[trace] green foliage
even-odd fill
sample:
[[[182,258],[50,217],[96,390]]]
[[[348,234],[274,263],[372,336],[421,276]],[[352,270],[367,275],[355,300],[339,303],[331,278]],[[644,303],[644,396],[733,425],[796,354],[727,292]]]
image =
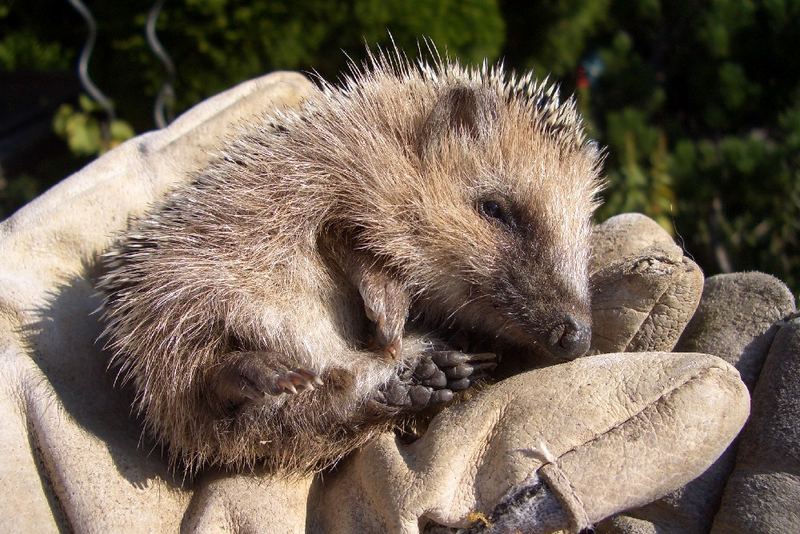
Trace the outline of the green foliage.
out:
[[[623,211],[638,210],[655,218],[665,229],[678,235],[708,274],[728,270],[759,269],[778,275],[797,291],[800,286],[800,256],[796,253],[800,216],[800,56],[794,51],[800,39],[800,0],[757,2],[723,0],[701,3],[684,0],[649,0],[645,2],[504,2],[504,12],[512,33],[531,23],[540,31],[526,43],[509,36],[507,54],[515,65],[543,65],[560,76],[567,87],[574,86],[593,135],[608,147],[606,202],[599,214],[601,218]]]
[[[19,199],[29,200],[35,198],[39,191],[36,177],[29,174],[20,174],[12,180],[7,180],[4,176],[0,175],[0,208],[8,209],[19,202]]]
[[[75,55],[69,45],[60,41],[58,37],[54,36],[43,30],[42,26],[32,23],[37,16],[43,16],[47,6],[43,5],[34,12],[27,12],[27,3],[11,0],[7,0],[0,4],[0,73],[20,70],[31,71],[55,71],[68,69]]]
[[[69,56],[60,44],[55,42],[44,42],[35,34],[29,31],[21,31],[5,35],[0,41],[0,69],[8,71],[20,70],[24,68],[40,70],[65,70],[69,64],[68,60]]]
[[[504,23],[496,0],[450,0],[434,2],[423,0],[311,0],[300,2],[289,0],[171,0],[166,3],[157,24],[158,36],[177,66],[176,113],[245,79],[280,69],[315,71],[331,80],[348,67],[345,52],[357,61],[365,56],[365,43],[390,45],[389,31],[396,42],[413,56],[420,36],[430,36],[440,48],[471,63],[498,56],[504,40]],[[56,171],[36,161],[37,171],[57,174],[15,173],[0,181],[0,218],[7,215],[52,183],[56,176],[64,177],[86,162],[84,157],[101,153],[134,133],[153,128],[152,105],[165,77],[164,68],[148,48],[143,31],[150,2],[87,2],[97,20],[99,33],[88,70],[95,84],[114,101],[117,114],[127,122],[108,122],[100,112],[83,101],[59,107],[53,120],[53,128],[66,142],[76,159]],[[38,0],[7,0],[0,5],[0,72],[73,70],[86,36],[86,24],[66,1]],[[49,160],[63,162],[60,155]]]
[[[561,81],[566,92],[575,90],[592,136],[608,147],[606,201],[598,216],[633,210],[645,212],[681,239],[708,274],[726,270],[760,269],[778,275],[796,289],[800,288],[800,255],[796,254],[800,215],[800,55],[794,51],[800,40],[800,0],[714,0],[702,3],[689,0],[643,0],[636,2],[601,0],[439,0],[308,0],[303,2],[247,0],[169,0],[158,22],[159,37],[177,65],[176,112],[239,81],[276,69],[314,70],[331,80],[348,67],[342,49],[357,61],[364,56],[364,42],[387,45],[390,30],[397,44],[413,57],[420,36],[429,36],[440,47],[468,62],[500,58],[517,70],[535,68],[540,76],[550,72]],[[97,84],[115,100],[117,114],[131,124],[103,125],[103,116],[90,106],[61,107],[53,123],[75,154],[95,154],[137,131],[152,128],[151,105],[164,79],[164,69],[147,47],[142,31],[149,3],[96,2],[92,7],[100,32],[90,71]],[[11,0],[0,7],[0,70],[71,70],[85,37],[85,25],[65,2]],[[8,177],[0,196],[25,192],[36,179],[30,175]]]
[[[436,2],[425,0],[309,0],[302,2],[287,0],[260,1],[242,0],[176,0],[165,4],[157,26],[159,37],[177,66],[176,98],[179,111],[236,83],[273,70],[313,70],[331,80],[347,68],[347,54],[357,61],[365,56],[365,44],[390,45],[389,31],[400,46],[414,55],[419,37],[427,36],[465,61],[478,62],[485,57],[497,57],[503,44],[504,24],[495,0],[444,0]],[[98,84],[116,98],[120,116],[150,118],[149,108],[164,79],[164,69],[148,48],[143,32],[148,5],[109,3],[95,6],[95,16],[107,26],[99,41],[96,59]],[[143,129],[150,125],[139,121],[134,126]]]
[[[669,171],[669,157],[666,138],[662,131],[647,124],[645,113],[635,108],[625,108],[619,112],[609,113],[607,117],[607,143],[617,148],[616,158],[620,164],[608,169],[607,174],[609,180],[612,184],[625,183],[625,194],[610,194],[606,202],[600,209],[599,218],[604,219],[617,213],[632,212],[646,212],[665,228],[671,232],[673,207],[676,201],[672,190],[673,180]]]
[[[583,54],[587,41],[607,20],[611,3],[610,0],[569,0],[557,1],[553,0],[533,2],[522,0],[503,2],[503,9],[509,30],[507,37],[508,45],[505,54],[510,64],[519,69],[533,69],[538,73],[546,74],[550,73],[558,78],[571,74]]]
[[[173,0],[166,2],[157,23],[158,36],[177,66],[176,96],[178,112],[238,82],[278,69],[315,71],[332,80],[347,67],[347,55],[358,61],[365,56],[365,43],[390,45],[390,31],[397,43],[414,56],[419,38],[426,36],[453,55],[473,63],[498,56],[503,45],[505,26],[496,0],[311,0],[297,2],[290,0]],[[138,132],[152,127],[152,104],[165,78],[164,68],[147,46],[143,31],[150,2],[96,2],[89,5],[98,23],[98,38],[88,71],[97,85],[114,100],[118,115],[129,120]],[[71,70],[85,39],[86,25],[67,3],[44,0],[12,1],[0,13],[0,67],[4,70]],[[52,20],[64,20],[65,24],[55,25]]]
[[[81,156],[91,156],[101,154],[111,149],[135,135],[132,127],[126,122],[118,119],[106,120],[102,115],[102,107],[82,93],[79,98],[79,109],[74,109],[70,104],[62,104],[56,112],[53,122],[53,128],[56,134],[65,139],[72,153]]]

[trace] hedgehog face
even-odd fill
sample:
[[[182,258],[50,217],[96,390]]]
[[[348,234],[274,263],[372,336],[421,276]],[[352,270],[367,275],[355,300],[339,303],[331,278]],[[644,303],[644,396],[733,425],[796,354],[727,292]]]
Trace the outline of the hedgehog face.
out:
[[[494,334],[507,341],[536,346],[559,358],[573,358],[587,351],[591,333],[587,267],[589,250],[590,218],[595,206],[599,158],[596,148],[582,143],[567,143],[532,118],[530,104],[483,91],[460,87],[452,89],[439,99],[423,127],[420,188],[424,198],[416,226],[420,255],[424,306],[431,313],[456,324]],[[445,310],[458,310],[446,315]]]

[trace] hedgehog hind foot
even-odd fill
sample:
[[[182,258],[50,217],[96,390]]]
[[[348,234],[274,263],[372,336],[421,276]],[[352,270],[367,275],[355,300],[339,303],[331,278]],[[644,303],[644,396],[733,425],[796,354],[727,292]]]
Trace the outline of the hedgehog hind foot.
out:
[[[237,407],[250,402],[258,402],[268,396],[276,396],[284,394],[297,394],[320,386],[324,383],[315,372],[303,368],[291,367],[282,362],[279,355],[264,351],[249,351],[229,354],[212,378],[212,389],[223,407]]]
[[[452,350],[432,350],[424,353],[414,367],[400,372],[376,392],[372,398],[373,408],[401,412],[417,412],[443,405],[453,400],[455,392],[461,391],[489,377],[489,373],[497,366],[496,357],[493,353],[469,354]]]

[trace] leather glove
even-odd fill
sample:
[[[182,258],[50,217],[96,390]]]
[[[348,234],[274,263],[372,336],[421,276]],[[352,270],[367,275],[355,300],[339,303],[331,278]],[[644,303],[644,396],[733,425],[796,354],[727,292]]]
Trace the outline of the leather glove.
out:
[[[703,282],[698,269],[666,240],[645,238],[644,252],[635,239],[622,238],[603,262],[598,247],[592,279],[597,301],[594,352],[610,352],[514,376],[439,414],[422,437],[408,444],[388,432],[329,472],[313,477],[285,480],[256,472],[238,475],[209,471],[191,482],[169,473],[130,413],[130,393],[113,387],[101,348],[94,344],[100,328],[92,312],[100,304],[92,286],[95,258],[109,247],[111,236],[125,228],[127,221],[205,164],[220,140],[235,133],[238,120],[278,106],[293,105],[317,91],[304,77],[291,73],[278,73],[245,83],[194,107],[165,129],[140,136],[116,148],[25,207],[0,225],[0,346],[3,353],[0,395],[0,481],[13,490],[0,503],[0,529],[12,531],[137,531],[336,532],[448,530],[543,532],[559,528],[577,531],[621,511],[646,504],[682,486],[708,468],[735,436],[748,414],[748,394],[733,367],[719,358],[698,354],[669,354],[699,301]]]

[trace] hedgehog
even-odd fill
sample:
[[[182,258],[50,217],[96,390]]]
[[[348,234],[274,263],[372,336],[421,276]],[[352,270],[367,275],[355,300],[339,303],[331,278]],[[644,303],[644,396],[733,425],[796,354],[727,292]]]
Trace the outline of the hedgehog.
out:
[[[441,329],[457,329],[562,359],[574,358],[588,350],[591,331],[588,273],[590,221],[601,185],[602,151],[587,138],[573,97],[561,101],[557,85],[506,72],[502,64],[469,67],[437,53],[413,62],[400,52],[378,50],[334,84],[319,80],[319,91],[296,109],[284,109],[248,119],[223,145],[209,164],[131,225],[102,259],[104,273],[97,284],[102,296],[103,337],[119,379],[135,390],[135,407],[147,432],[165,447],[171,464],[189,474],[210,466],[236,470],[260,466],[273,473],[308,473],[326,469],[376,435],[417,414],[448,405],[458,393],[490,377],[498,361],[493,352],[465,352],[442,340]]]

